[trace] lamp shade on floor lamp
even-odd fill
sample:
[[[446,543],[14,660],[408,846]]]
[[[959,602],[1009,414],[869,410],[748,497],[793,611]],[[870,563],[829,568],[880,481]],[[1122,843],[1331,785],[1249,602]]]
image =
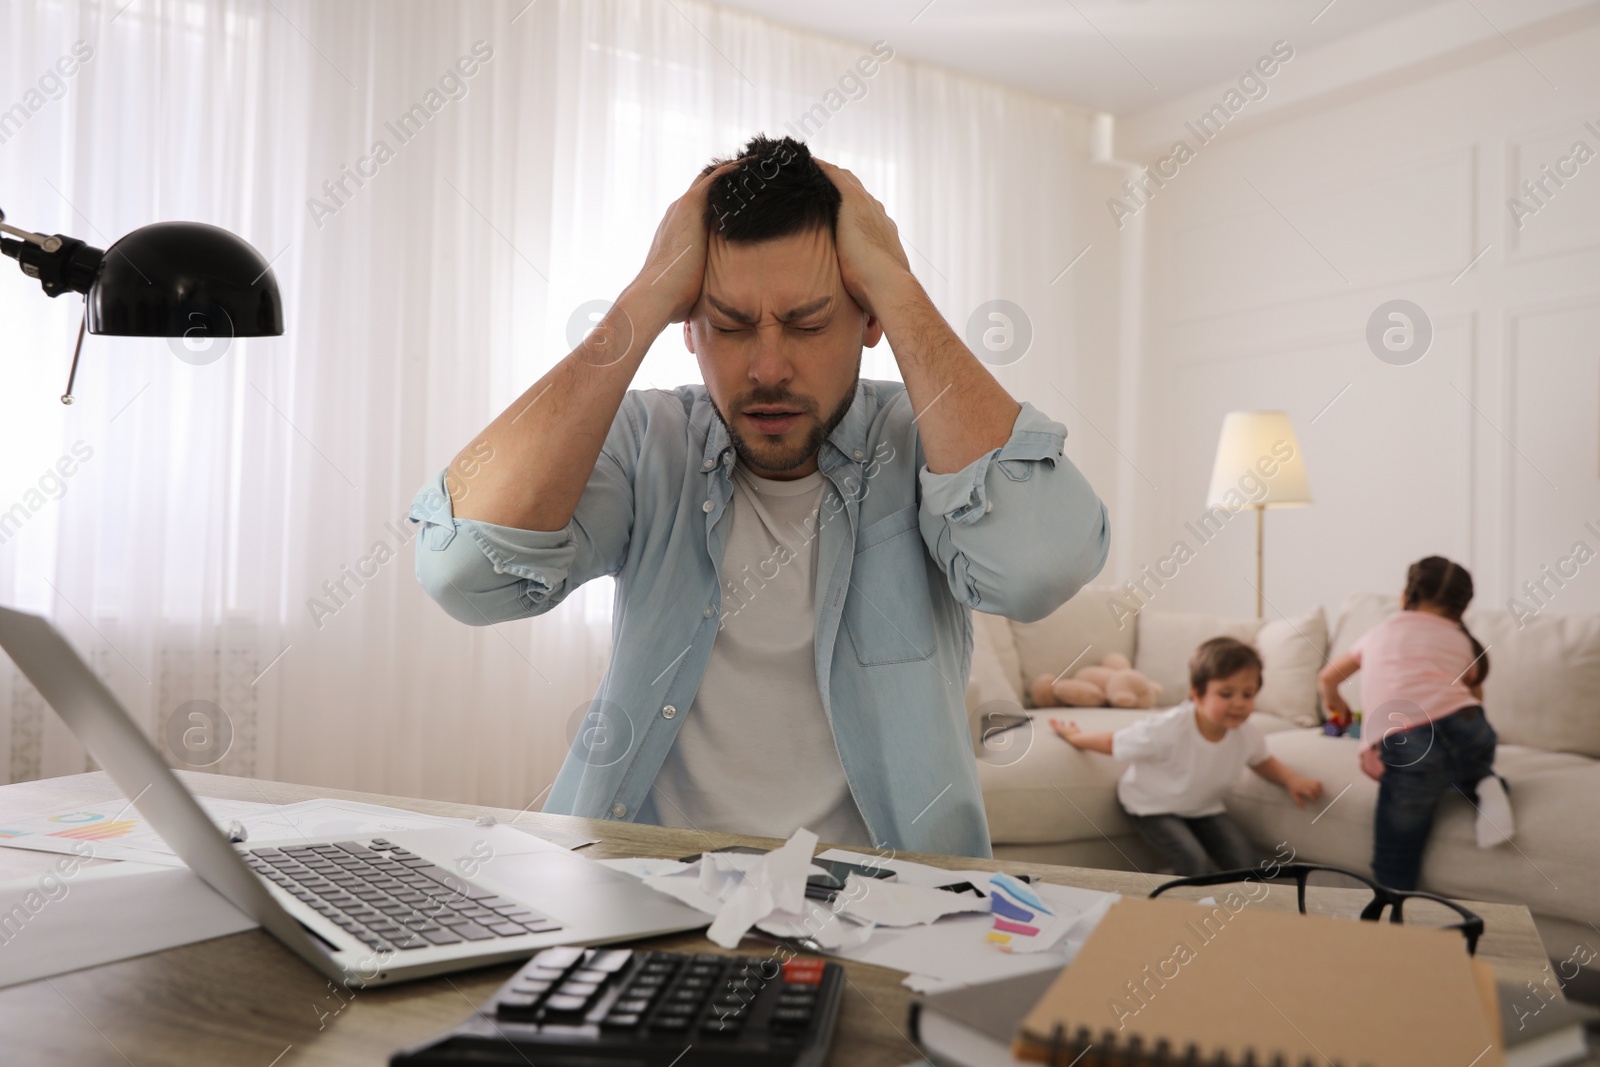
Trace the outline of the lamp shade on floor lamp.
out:
[[[1263,518],[1265,508],[1309,505],[1312,500],[1302,453],[1289,418],[1283,411],[1237,411],[1226,414],[1219,439],[1205,506],[1233,511],[1254,508],[1257,516],[1256,589],[1257,616],[1262,618],[1264,601]]]

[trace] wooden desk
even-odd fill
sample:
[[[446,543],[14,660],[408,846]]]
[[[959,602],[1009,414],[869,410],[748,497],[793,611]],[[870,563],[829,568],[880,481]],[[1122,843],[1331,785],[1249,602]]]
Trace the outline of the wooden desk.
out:
[[[459,1022],[516,969],[507,964],[375,990],[357,991],[335,1016],[322,1017],[340,1005],[324,978],[262,931],[257,930],[0,990],[0,1047],[7,1064],[245,1065],[250,1066],[385,1064],[392,1050],[424,1039]],[[900,1067],[919,1058],[905,1031],[909,995],[899,971],[847,962],[849,981],[829,1065]],[[603,839],[582,851],[597,858],[632,856],[674,857],[727,844],[777,845],[776,840],[529,813],[516,820],[518,827],[555,827]],[[320,797],[336,797],[448,816],[493,814],[506,822],[517,812],[180,771],[197,795],[284,804]],[[1493,963],[1502,978],[1537,979],[1547,959],[1529,912],[1522,906],[1468,902],[1488,925],[1477,955]],[[1134,873],[903,853],[897,857],[935,866],[1025,872],[1050,882],[1142,896],[1161,879]],[[36,814],[120,796],[108,777],[95,773],[0,787],[0,814]],[[56,858],[48,854],[0,848],[0,879],[40,875]],[[699,934],[657,938],[635,943],[653,948],[719,951]],[[1267,897],[1266,906],[1295,908],[1292,888]],[[771,949],[747,940],[740,950],[764,955]]]

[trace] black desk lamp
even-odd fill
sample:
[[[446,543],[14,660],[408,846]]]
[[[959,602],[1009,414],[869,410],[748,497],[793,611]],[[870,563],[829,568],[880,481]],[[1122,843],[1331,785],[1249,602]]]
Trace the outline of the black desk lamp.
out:
[[[86,309],[62,402],[69,405],[84,333],[107,335],[227,340],[236,337],[282,335],[283,327],[282,302],[269,264],[248,242],[221,228],[194,222],[158,222],[132,231],[103,251],[69,236],[36,234],[6,224],[0,210],[0,253],[18,260],[24,274],[39,280],[45,293],[53,298],[69,291],[86,294]]]

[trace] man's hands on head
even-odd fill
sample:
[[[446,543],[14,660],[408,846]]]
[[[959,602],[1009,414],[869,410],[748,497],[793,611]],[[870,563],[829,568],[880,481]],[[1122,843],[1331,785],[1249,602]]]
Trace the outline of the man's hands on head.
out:
[[[571,521],[624,396],[649,347],[668,323],[687,319],[702,293],[708,238],[704,216],[710,183],[734,164],[728,164],[696,178],[686,193],[671,204],[656,231],[645,265],[601,321],[570,354],[534,383],[460,454],[445,475],[455,517],[534,531],[558,531]],[[478,462],[485,453],[495,461]]]
[[[699,301],[703,288],[709,234],[704,220],[708,191],[713,181],[738,166],[735,160],[697,177],[686,192],[671,204],[658,226],[643,268],[624,292],[624,297],[652,310],[667,323],[684,322]]]
[[[843,284],[859,306],[882,321],[883,303],[908,281],[914,282],[908,259],[898,236],[898,229],[879,201],[870,194],[852,172],[814,157],[816,163],[839,191],[842,197],[835,234],[835,245]]]
[[[880,323],[898,365],[916,418],[930,473],[956,473],[986,452],[1005,445],[1021,408],[950,327],[912,273],[895,223],[850,171],[812,157],[842,196],[834,237],[842,282],[852,299]],[[939,404],[948,394],[960,399]]]

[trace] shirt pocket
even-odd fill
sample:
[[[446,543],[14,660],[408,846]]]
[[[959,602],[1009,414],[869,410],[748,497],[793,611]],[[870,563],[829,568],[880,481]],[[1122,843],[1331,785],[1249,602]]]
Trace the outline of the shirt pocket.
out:
[[[918,505],[912,504],[870,524],[861,534],[843,610],[843,623],[860,665],[867,666],[927,660],[934,650],[932,603],[928,582],[926,552],[920,535]]]

